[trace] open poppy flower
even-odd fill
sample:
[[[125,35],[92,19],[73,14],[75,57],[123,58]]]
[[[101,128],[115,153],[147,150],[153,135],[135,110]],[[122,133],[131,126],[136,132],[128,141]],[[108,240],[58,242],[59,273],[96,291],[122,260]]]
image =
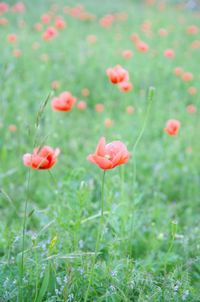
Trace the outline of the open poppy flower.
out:
[[[57,30],[53,27],[48,27],[50,28],[47,28],[45,32],[43,34],[43,39],[46,41],[48,41],[54,38],[57,34]]]
[[[173,136],[177,135],[180,128],[180,123],[179,121],[174,119],[171,119],[167,121],[166,126],[164,129],[167,134],[171,136]]]
[[[125,145],[120,141],[114,141],[106,145],[106,141],[104,137],[100,138],[100,139],[96,149],[95,153],[89,155],[87,158],[90,162],[99,166],[99,168],[104,169],[102,170],[112,169],[127,162],[128,162],[130,155]]]
[[[35,148],[33,152],[33,154],[28,153],[23,155],[23,162],[25,166],[40,170],[43,169],[49,169],[54,166],[57,161],[57,156],[58,156],[60,152],[59,148],[56,148],[55,150],[48,146],[44,146],[41,148]]]
[[[109,79],[113,84],[118,84],[125,81],[128,81],[129,78],[128,71],[121,67],[120,65],[117,65],[113,68],[108,68],[106,72]]]
[[[128,82],[122,82],[118,84],[119,88],[122,92],[127,92],[131,91],[133,87],[132,83]]]
[[[75,103],[76,102],[76,98],[69,92],[66,91],[62,93],[57,97],[53,98],[52,103],[52,109],[56,111],[70,111]]]

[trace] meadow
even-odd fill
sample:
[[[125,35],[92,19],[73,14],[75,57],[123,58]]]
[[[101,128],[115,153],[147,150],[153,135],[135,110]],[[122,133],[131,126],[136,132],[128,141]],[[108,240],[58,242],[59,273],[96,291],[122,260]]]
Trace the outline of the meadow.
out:
[[[200,98],[200,10],[190,10],[181,2],[148,1],[112,0],[108,1],[86,0],[75,1],[65,0],[40,0],[17,2],[4,0],[0,5],[0,219],[0,302],[127,302],[159,302],[200,301],[200,227],[199,220],[200,198],[200,136],[199,102]]]

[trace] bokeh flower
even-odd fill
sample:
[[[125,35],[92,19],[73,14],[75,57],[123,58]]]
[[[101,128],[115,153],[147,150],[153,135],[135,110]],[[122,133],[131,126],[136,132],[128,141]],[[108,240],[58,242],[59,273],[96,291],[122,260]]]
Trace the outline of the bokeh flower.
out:
[[[167,121],[166,126],[164,129],[167,134],[171,136],[174,136],[178,134],[180,127],[180,121],[179,121],[175,119],[171,119]]]

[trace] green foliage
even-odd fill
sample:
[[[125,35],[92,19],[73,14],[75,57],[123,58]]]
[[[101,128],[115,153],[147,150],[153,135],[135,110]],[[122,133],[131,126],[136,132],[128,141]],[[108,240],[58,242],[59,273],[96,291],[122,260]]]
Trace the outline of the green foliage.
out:
[[[148,104],[147,93],[150,86],[156,87],[155,95],[142,139],[134,150],[131,160],[125,166],[106,172],[104,227],[87,302],[120,302],[124,301],[143,302],[159,302],[200,301],[199,294],[200,274],[199,261],[200,241],[199,222],[200,170],[199,157],[200,146],[199,137],[200,124],[199,115],[199,49],[191,49],[191,43],[200,37],[186,34],[187,27],[192,24],[199,25],[199,16],[170,6],[160,12],[157,6],[145,6],[143,1],[80,1],[89,12],[96,15],[96,20],[81,21],[63,13],[63,6],[74,5],[74,1],[26,0],[27,11],[23,14],[6,13],[9,24],[0,28],[0,184],[0,302],[80,302],[84,300],[90,277],[100,217],[101,183],[101,171],[86,160],[87,155],[93,152],[100,136],[104,135],[108,141],[121,139],[131,152],[143,125]],[[22,163],[23,153],[32,152],[34,146],[43,144],[61,148],[61,153],[51,175],[46,171],[31,171],[30,186],[27,190],[28,169]],[[62,15],[68,25],[53,41],[43,42],[42,33],[34,30],[34,24],[40,21],[40,16],[50,10],[54,1],[59,6],[56,15]],[[52,111],[50,104],[52,97],[66,90],[72,92],[78,99],[87,101],[87,109],[83,112],[74,107],[72,111],[64,113]],[[109,83],[106,74],[106,69],[119,63],[129,71],[134,88],[130,93],[123,93]],[[110,28],[102,28],[99,24],[99,19],[106,14],[126,11],[130,17],[126,20],[116,20]],[[22,227],[25,200],[28,196],[28,203],[24,258],[24,276],[20,281],[22,242]],[[182,123],[178,137],[170,137],[163,131],[166,121],[171,118],[177,118]],[[146,54],[139,53],[129,38],[134,31],[151,47]],[[178,66],[193,73],[195,79],[190,83],[184,82],[173,74],[173,69]],[[146,35],[141,29],[141,24],[148,20],[152,23],[152,35]],[[16,33],[18,40],[16,47],[7,43],[6,38],[9,33]],[[174,48],[175,58],[171,61],[162,55],[166,48]],[[120,56],[124,49],[133,49],[134,55],[129,61]],[[96,103],[105,104],[105,112],[97,113],[94,109]],[[188,104],[194,104],[197,108],[197,113],[189,114],[186,109]],[[52,92],[51,83],[55,80],[60,80],[59,90]],[[161,38],[158,34],[159,28],[167,28],[168,36]],[[12,54],[14,47],[22,51],[22,56],[16,59]],[[88,35],[96,35],[98,41],[92,45],[87,40]],[[103,125],[107,117],[115,122],[109,129]],[[133,115],[126,114],[126,107],[131,105],[136,109]],[[189,86],[197,87],[197,94],[193,96],[188,93]],[[84,97],[81,92],[85,87],[91,91],[89,97]],[[9,126],[14,124],[17,128],[16,132],[9,131]],[[25,22],[25,26],[20,28],[20,20]]]

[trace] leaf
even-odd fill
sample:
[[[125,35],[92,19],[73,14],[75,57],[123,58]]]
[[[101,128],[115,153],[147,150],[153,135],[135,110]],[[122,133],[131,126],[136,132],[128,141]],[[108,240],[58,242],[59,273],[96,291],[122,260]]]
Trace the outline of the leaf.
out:
[[[50,266],[48,263],[47,269],[46,267],[45,273],[41,287],[37,298],[36,302],[42,302],[43,299],[47,291],[49,283],[50,273]]]
[[[33,209],[29,212],[28,217],[31,217],[35,210],[36,209]]]

